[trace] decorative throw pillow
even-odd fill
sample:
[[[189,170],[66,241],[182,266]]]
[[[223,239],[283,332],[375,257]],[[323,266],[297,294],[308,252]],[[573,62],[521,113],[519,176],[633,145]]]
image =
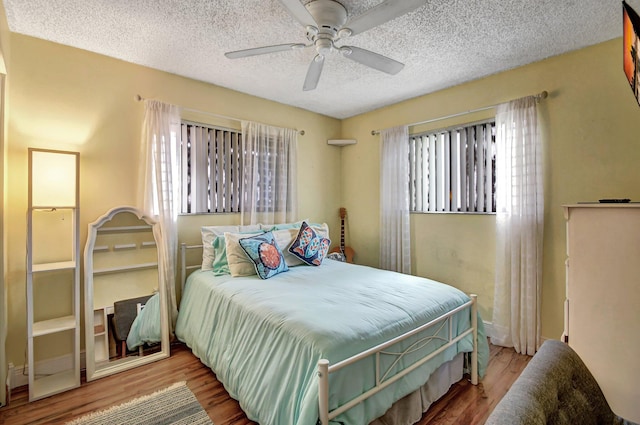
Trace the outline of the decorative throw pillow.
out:
[[[288,271],[288,267],[284,259],[284,257],[276,242],[272,232],[268,232],[261,235],[240,239],[239,244],[253,263],[256,271],[260,278],[267,279],[280,273]]]
[[[253,234],[246,234],[225,232],[224,234],[227,259],[230,273],[233,277],[254,275],[256,272],[253,262],[249,259],[239,243],[239,239],[265,234],[261,231]]]
[[[328,238],[324,237],[317,232],[305,222],[303,222],[296,238],[288,249],[288,251],[309,265],[318,266],[321,264],[328,251],[331,242]]]

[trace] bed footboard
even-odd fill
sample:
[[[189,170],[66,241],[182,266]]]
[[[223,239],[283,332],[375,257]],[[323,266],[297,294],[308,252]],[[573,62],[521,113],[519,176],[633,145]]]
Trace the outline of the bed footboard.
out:
[[[442,352],[455,344],[468,335],[472,333],[473,341],[473,350],[471,354],[471,362],[470,379],[473,386],[478,384],[478,354],[477,303],[477,295],[471,294],[470,301],[419,327],[379,345],[332,365],[325,358],[318,361],[319,409],[319,417],[321,425],[329,425],[329,421],[392,384]],[[375,356],[375,369],[376,383],[373,388],[332,411],[329,410],[329,375],[336,372],[346,366],[370,356]],[[396,356],[396,363],[409,352],[410,352],[434,339],[442,339],[437,332],[433,335],[420,339],[400,353],[391,353],[384,350],[423,331],[437,327],[449,326],[448,337],[446,343],[433,352],[417,361],[407,368],[389,377],[390,368],[385,372],[380,369],[380,354]],[[471,327],[453,338],[452,323],[451,317],[464,309],[470,309],[471,319]]]

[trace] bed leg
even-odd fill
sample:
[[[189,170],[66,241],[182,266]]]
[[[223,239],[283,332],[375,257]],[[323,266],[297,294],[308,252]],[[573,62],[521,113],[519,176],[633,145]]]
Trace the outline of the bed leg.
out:
[[[329,375],[328,371],[329,365],[329,361],[325,359],[320,359],[318,362],[318,385],[319,417],[321,425],[329,425]]]
[[[471,382],[474,386],[478,384],[478,319],[477,300],[477,296],[475,293],[470,295],[472,301],[471,312],[471,320],[473,331],[473,349],[471,357]]]

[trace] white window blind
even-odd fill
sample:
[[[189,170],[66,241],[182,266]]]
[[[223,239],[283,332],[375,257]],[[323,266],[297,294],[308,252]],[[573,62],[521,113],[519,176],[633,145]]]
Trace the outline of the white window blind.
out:
[[[240,131],[210,126],[183,121],[181,128],[181,145],[182,191],[182,213],[217,213],[240,212],[240,205],[242,170],[242,136]]]
[[[442,130],[409,136],[410,148],[409,152],[410,170],[410,211],[415,212],[495,212],[495,120]]]

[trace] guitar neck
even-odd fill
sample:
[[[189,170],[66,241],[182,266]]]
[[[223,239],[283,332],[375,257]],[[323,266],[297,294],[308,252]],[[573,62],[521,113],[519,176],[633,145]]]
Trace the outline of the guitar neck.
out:
[[[344,222],[344,218],[341,218],[341,236],[340,247],[342,252],[344,253],[345,243],[345,235]]]

